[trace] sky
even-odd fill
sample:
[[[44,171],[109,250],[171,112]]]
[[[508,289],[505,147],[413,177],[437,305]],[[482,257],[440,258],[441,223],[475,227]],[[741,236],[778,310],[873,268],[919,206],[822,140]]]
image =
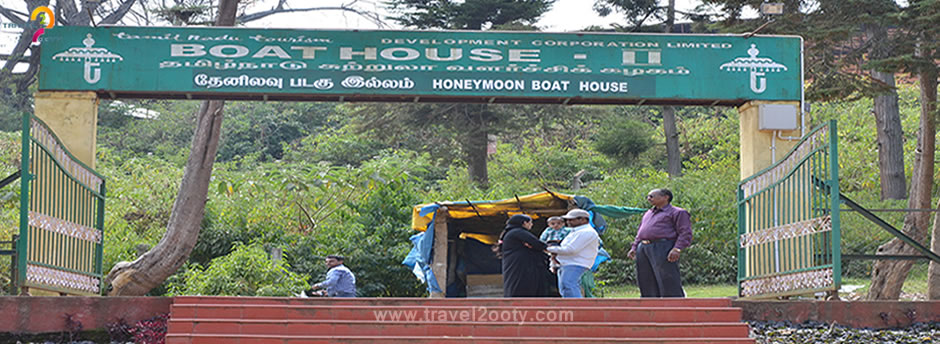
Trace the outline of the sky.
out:
[[[304,29],[376,29],[381,28],[370,20],[351,13],[340,11],[315,11],[311,12],[277,14],[246,24],[250,27],[293,28]],[[551,11],[542,16],[536,25],[546,31],[557,32],[576,31],[592,25],[610,27],[612,23],[626,24],[616,13],[602,18],[593,11],[594,0],[557,0]],[[320,0],[316,1],[304,0],[289,0],[292,5],[327,7],[353,3],[359,8],[386,14],[382,0]],[[9,54],[18,39],[18,29],[3,26],[4,22],[9,24],[9,20],[0,17],[0,54]],[[701,1],[693,0],[676,0],[677,9],[681,11],[691,11]],[[1,4],[23,12],[27,11],[23,0],[0,0]],[[248,12],[253,12],[273,7],[277,0],[262,0]],[[387,22],[387,29],[400,29],[391,22]],[[19,72],[25,66],[19,66],[14,72]]]
[[[602,18],[593,11],[594,0],[557,0],[551,11],[542,16],[536,25],[547,31],[559,32],[576,31],[592,25],[598,25],[604,27],[609,27],[611,23],[625,24],[624,20],[615,14]],[[247,25],[254,27],[305,28],[342,29],[349,28],[372,29],[378,28],[374,23],[353,14],[344,14],[337,11],[326,11],[291,14],[281,14],[269,17]],[[385,13],[380,0],[360,0],[356,2],[363,8]],[[701,2],[694,0],[676,0],[678,10],[690,11]],[[317,2],[317,6],[327,6],[348,3],[354,0],[325,0]],[[266,8],[271,6],[276,0],[265,0],[259,8]],[[303,1],[293,0],[298,4]]]
[[[251,27],[329,29],[375,29],[379,27],[369,20],[353,14],[340,11],[317,11],[312,12],[277,14],[247,25]],[[592,25],[607,27],[612,23],[619,23],[624,24],[624,20],[615,14],[605,17],[598,16],[592,9],[595,0],[556,0],[552,10],[544,15],[536,25],[547,31],[561,32],[568,31],[576,31]],[[329,7],[352,3],[359,8],[387,14],[383,5],[384,0],[291,0],[288,2],[296,7],[305,6]],[[701,2],[696,0],[676,0],[677,9],[681,11],[690,11]],[[0,0],[0,4],[25,12],[26,8],[24,0]],[[277,0],[262,0],[251,9],[252,12],[273,7]],[[0,23],[10,22],[0,17]],[[392,30],[398,27],[391,26]]]

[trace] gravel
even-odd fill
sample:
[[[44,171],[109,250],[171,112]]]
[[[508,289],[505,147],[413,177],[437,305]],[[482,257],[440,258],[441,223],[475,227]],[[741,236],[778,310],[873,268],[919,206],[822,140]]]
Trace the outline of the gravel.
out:
[[[751,337],[756,338],[758,343],[803,344],[856,343],[915,343],[919,344],[934,343],[940,344],[940,323],[916,323],[909,327],[890,329],[853,328],[816,322],[809,322],[801,324],[793,324],[789,322],[749,322],[751,329]]]

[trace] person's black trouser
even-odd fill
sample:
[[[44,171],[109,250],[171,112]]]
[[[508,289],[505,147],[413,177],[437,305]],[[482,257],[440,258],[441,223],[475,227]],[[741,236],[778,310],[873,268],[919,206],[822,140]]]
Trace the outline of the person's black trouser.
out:
[[[681,282],[678,262],[669,262],[667,258],[670,251],[675,244],[675,240],[659,240],[645,244],[641,242],[638,246],[636,253],[637,281],[642,297],[685,297]]]

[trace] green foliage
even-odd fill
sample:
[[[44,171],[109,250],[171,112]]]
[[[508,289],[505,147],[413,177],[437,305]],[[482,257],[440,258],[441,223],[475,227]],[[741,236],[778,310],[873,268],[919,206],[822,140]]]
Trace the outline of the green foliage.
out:
[[[310,257],[306,252],[317,252],[315,256],[324,256],[331,253],[345,255],[346,264],[357,276],[357,292],[363,296],[422,296],[425,289],[411,273],[409,269],[401,264],[412,247],[409,237],[415,233],[410,229],[411,215],[411,208],[421,201],[414,192],[416,182],[411,178],[403,175],[375,185],[366,197],[347,203],[352,211],[358,215],[327,233],[325,231],[316,233],[307,240],[302,240],[290,256],[297,258],[302,258],[308,271],[321,271],[320,267],[309,267]]]
[[[325,103],[256,102],[226,102],[223,125],[217,161],[228,161],[247,156],[254,156],[256,160],[264,161],[277,160],[283,158],[285,145],[294,145],[309,134],[334,126],[342,120],[333,110],[333,105]],[[195,123],[193,116],[199,105],[196,101],[143,100],[123,102],[103,102],[99,109],[99,138],[119,156],[127,158],[149,154],[171,158],[174,163],[181,165],[186,161]]]
[[[156,156],[145,156],[123,160],[118,159],[108,147],[99,147],[97,169],[105,177],[107,185],[105,220],[104,252],[103,261],[106,272],[115,262],[135,260],[137,253],[136,245],[154,246],[159,241],[165,231],[174,199],[175,199],[182,174],[182,169]]]
[[[907,200],[880,200],[880,183],[878,165],[878,154],[875,122],[869,112],[872,106],[871,99],[862,99],[853,101],[821,103],[814,106],[811,127],[832,119],[837,120],[840,139],[839,149],[840,167],[840,192],[867,208],[874,209],[902,209],[907,207]],[[895,237],[855,212],[841,212],[843,246],[842,250],[843,254],[874,254],[878,246]],[[898,89],[900,111],[905,158],[906,180],[912,175],[914,153],[919,129],[919,114],[918,89],[911,84]],[[872,262],[867,260],[850,260],[842,268],[847,276],[858,277],[868,277],[871,271],[870,267]],[[900,230],[903,223],[904,212],[880,212],[875,214]],[[933,189],[940,187],[935,179]]]
[[[291,271],[289,264],[283,261],[272,261],[260,244],[250,244],[236,243],[232,248],[232,253],[212,260],[206,268],[196,264],[189,266],[179,283],[170,283],[169,288],[170,295],[225,295],[248,296],[288,296],[296,294],[307,288],[307,278]]]
[[[118,159],[127,159],[149,155],[155,155],[181,166],[185,163],[192,137],[194,122],[193,114],[199,105],[194,101],[176,101],[150,100],[148,101],[122,102],[101,102],[99,109],[99,126],[98,139],[102,146],[110,149],[109,154],[116,155]],[[154,116],[157,118],[145,118],[135,117],[131,114]]]
[[[285,159],[292,161],[301,161],[311,163],[325,162],[340,166],[357,166],[375,156],[377,151],[384,149],[386,145],[364,134],[351,133],[348,127],[337,129],[327,129],[306,137],[292,150],[285,153]]]
[[[435,28],[481,30],[489,26],[497,26],[516,23],[533,24],[541,15],[549,10],[554,0],[469,0],[460,2],[448,0],[393,0],[387,2],[388,8],[396,15],[388,18],[404,26],[419,29],[426,29]]]
[[[334,105],[327,103],[264,102],[228,102],[225,111],[226,116],[223,126],[223,133],[217,160],[226,161],[259,152],[259,160],[264,161],[281,159],[284,154],[284,144],[293,144],[312,133],[318,132],[338,121],[334,116]]]
[[[637,156],[646,151],[653,145],[652,133],[653,129],[647,124],[636,120],[628,119],[620,119],[618,120],[608,121],[607,125],[602,127],[595,138],[594,146],[596,150],[619,162],[624,166],[629,166]]]
[[[737,216],[736,195],[732,192],[716,192],[716,190],[735,190],[738,182],[736,160],[730,159],[723,164],[713,164],[686,168],[687,173],[681,177],[670,180],[664,171],[650,169],[634,170],[623,170],[611,175],[603,181],[590,185],[584,194],[592,196],[595,202],[601,204],[614,204],[637,207],[648,207],[644,197],[651,189],[666,187],[674,192],[673,205],[689,210],[691,215],[693,234],[693,246],[684,251],[680,264],[684,283],[696,284],[731,283],[736,279],[737,229]],[[629,218],[609,220],[609,227],[603,238],[605,246],[613,258],[611,262],[602,266],[597,278],[609,280],[615,283],[627,283],[635,281],[634,262],[625,257],[634,240],[641,216],[637,215]]]
[[[667,7],[659,5],[659,0],[596,0],[593,9],[600,15],[604,17],[608,16],[614,13],[622,14],[629,25],[633,26],[635,32],[649,20],[657,21],[665,19]]]
[[[19,206],[20,182],[18,180],[0,189],[0,241],[10,241],[13,235],[19,233]],[[0,132],[0,179],[6,178],[20,169],[21,135],[17,133]],[[0,256],[0,295],[6,294],[12,281],[8,256]],[[11,249],[9,245],[0,245],[0,249]]]

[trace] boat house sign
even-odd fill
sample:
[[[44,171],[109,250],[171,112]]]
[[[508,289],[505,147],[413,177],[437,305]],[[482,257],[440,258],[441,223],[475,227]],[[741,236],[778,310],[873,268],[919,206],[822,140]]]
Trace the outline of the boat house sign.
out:
[[[227,28],[136,27],[65,27],[51,29],[43,36],[39,88],[43,91],[94,91],[104,98],[262,99],[267,100],[398,101],[448,101],[509,103],[738,105],[750,100],[799,101],[801,96],[801,38],[789,36],[759,36],[573,33],[450,31],[339,31]]]

